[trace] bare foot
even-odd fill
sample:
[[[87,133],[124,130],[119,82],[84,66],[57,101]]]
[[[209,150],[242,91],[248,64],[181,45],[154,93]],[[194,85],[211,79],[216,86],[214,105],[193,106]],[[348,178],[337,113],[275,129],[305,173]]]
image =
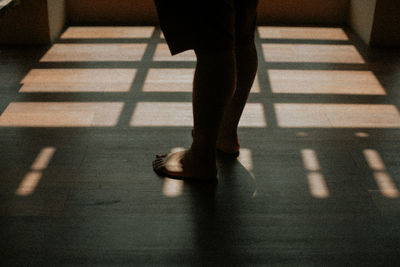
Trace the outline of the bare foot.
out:
[[[153,162],[153,169],[158,175],[173,178],[187,180],[215,180],[217,173],[215,159],[200,160],[194,156],[192,152],[189,150],[187,151],[181,151],[173,153],[162,155],[157,155],[155,160]]]

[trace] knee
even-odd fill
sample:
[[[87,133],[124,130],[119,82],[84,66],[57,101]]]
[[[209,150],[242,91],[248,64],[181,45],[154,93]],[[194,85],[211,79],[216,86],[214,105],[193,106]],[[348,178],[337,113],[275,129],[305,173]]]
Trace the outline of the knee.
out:
[[[221,64],[226,65],[230,65],[235,63],[235,55],[236,53],[234,48],[230,49],[194,49],[196,55],[197,61],[198,62],[202,62],[211,64],[215,66]]]
[[[254,42],[252,43],[243,44],[239,45],[236,45],[235,49],[235,53],[236,55],[241,54],[250,54],[252,55],[257,54],[256,46]]]

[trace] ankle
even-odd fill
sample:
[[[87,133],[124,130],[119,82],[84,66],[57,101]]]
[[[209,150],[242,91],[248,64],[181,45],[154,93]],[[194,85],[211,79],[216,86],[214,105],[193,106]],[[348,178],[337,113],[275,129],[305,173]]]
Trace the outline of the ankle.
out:
[[[217,144],[216,145],[217,149],[223,152],[230,153],[235,153],[239,151],[240,149],[240,145],[239,140],[237,134],[234,134],[230,135],[220,135],[217,140]]]
[[[215,158],[216,160],[215,153],[215,146],[214,146],[211,148],[209,147],[192,145],[188,152],[190,156],[191,157],[197,161],[199,161],[205,163],[215,163]]]
[[[220,139],[224,140],[226,139],[230,140],[234,140],[238,139],[238,136],[236,132],[220,132],[218,136],[217,140],[222,140]]]

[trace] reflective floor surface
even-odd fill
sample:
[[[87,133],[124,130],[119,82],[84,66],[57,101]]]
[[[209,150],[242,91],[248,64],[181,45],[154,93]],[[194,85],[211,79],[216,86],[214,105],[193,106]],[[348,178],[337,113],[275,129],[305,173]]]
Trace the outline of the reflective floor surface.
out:
[[[152,170],[151,163],[155,154],[189,147],[191,140],[191,85],[195,64],[194,53],[187,52],[171,57],[160,30],[155,27],[69,27],[54,45],[47,47],[0,47],[0,220],[1,266],[326,266],[397,266],[400,238],[400,51],[367,48],[348,29],[320,27],[274,27],[260,26],[257,30],[257,46],[259,57],[259,71],[240,124],[241,154],[237,160],[218,159],[219,185],[191,183],[159,177]]]

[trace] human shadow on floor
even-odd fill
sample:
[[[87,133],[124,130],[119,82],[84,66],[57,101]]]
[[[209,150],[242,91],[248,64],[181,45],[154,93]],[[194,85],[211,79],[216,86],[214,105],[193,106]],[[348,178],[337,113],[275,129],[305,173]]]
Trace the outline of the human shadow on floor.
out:
[[[242,265],[245,258],[244,252],[239,245],[243,245],[242,235],[241,233],[242,229],[241,220],[244,219],[238,209],[242,209],[249,204],[256,189],[256,185],[255,180],[250,172],[237,160],[218,158],[217,162],[219,170],[218,185],[214,184],[199,183],[185,183],[185,189],[189,191],[192,198],[194,242],[193,251],[193,264],[203,266],[235,266]]]

